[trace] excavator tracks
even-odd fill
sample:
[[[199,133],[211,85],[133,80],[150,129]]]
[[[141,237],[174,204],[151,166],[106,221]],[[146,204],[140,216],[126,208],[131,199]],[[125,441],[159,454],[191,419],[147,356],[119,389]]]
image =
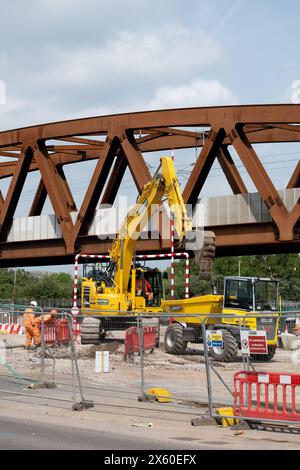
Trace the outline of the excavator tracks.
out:
[[[202,244],[202,248],[198,250],[194,250],[194,256],[195,262],[199,270],[199,278],[202,280],[208,280],[208,281],[212,279],[214,262],[216,247],[215,234],[211,231],[204,231],[204,234]]]

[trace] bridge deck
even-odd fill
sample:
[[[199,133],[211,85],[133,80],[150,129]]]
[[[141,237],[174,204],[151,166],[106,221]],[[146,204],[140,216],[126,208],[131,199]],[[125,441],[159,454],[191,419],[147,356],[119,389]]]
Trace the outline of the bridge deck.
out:
[[[214,230],[217,236],[217,256],[225,255],[247,254],[261,252],[275,252],[298,251],[299,247],[295,241],[295,247],[276,241],[276,229],[262,199],[258,193],[246,193],[248,194],[208,198],[202,200],[204,212],[204,228]],[[66,255],[61,230],[54,214],[38,216],[15,218],[8,236],[7,242],[2,243],[1,261],[4,265],[29,264],[62,264],[73,260],[73,255]],[[118,222],[115,226],[115,230],[99,229],[99,224],[102,211],[97,210],[93,221],[86,236],[79,237],[80,249],[92,254],[107,253],[110,248],[115,232],[119,227]],[[158,230],[152,233],[152,239],[148,239],[148,230],[145,229],[138,244],[138,252],[150,252],[167,251],[169,247],[169,239],[163,243],[160,239]],[[278,191],[288,210],[292,210],[300,196],[300,188]],[[72,212],[73,223],[76,219],[77,212]],[[104,210],[109,212],[110,208]]]

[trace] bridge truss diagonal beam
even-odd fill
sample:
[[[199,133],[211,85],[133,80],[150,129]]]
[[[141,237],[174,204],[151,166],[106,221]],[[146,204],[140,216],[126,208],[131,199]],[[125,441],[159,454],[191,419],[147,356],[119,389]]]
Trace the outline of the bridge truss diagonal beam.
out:
[[[104,204],[113,205],[114,202],[124,175],[128,165],[126,157],[122,147],[121,147],[118,152],[116,160],[106,188],[101,201],[101,205],[106,205]]]
[[[47,196],[47,191],[42,179],[43,178],[41,178],[32,203],[29,213],[29,217],[37,216],[41,215]]]
[[[213,164],[215,160],[217,154],[226,135],[224,129],[220,128],[221,129],[212,129],[207,138],[205,144],[202,149],[192,172],[184,190],[183,195],[184,201],[188,204],[196,204],[197,201],[202,188],[207,178]]]
[[[255,151],[246,136],[243,132],[241,127],[236,126],[232,129],[228,129],[228,133],[231,137],[233,145],[241,159],[243,164],[256,187],[278,228],[280,240],[284,241],[293,239],[293,217],[289,213],[272,182],[259,159]]]
[[[237,168],[231,156],[227,146],[221,145],[220,149],[218,152],[217,157],[220,165],[234,194],[245,194],[248,192],[246,187],[240,174],[239,173]]]
[[[151,179],[151,175],[145,162],[141,152],[137,145],[132,132],[128,132],[128,134],[123,136],[121,142],[122,147],[127,160],[127,162],[134,180],[139,192],[141,192],[145,184]]]
[[[300,186],[300,161],[298,161],[297,165],[291,177],[287,186],[287,189],[291,189],[296,188]]]
[[[300,105],[261,105],[257,106],[237,106],[182,109],[133,113],[119,115],[95,117],[47,124],[8,131],[0,132],[0,179],[12,177],[5,197],[0,195],[0,260],[23,259],[27,250],[30,258],[30,243],[21,242],[17,245],[6,241],[28,172],[39,172],[41,179],[30,210],[29,216],[41,215],[47,194],[50,200],[62,233],[58,257],[65,260],[76,252],[88,247],[93,250],[107,250],[107,245],[94,238],[90,244],[89,228],[98,204],[113,204],[128,167],[139,193],[151,177],[144,158],[144,152],[165,152],[171,149],[199,149],[199,155],[183,189],[185,203],[196,204],[214,163],[217,159],[233,193],[247,195],[248,191],[231,149],[233,147],[244,168],[256,187],[272,219],[269,224],[250,224],[243,228],[216,227],[217,241],[217,253],[228,253],[233,246],[240,245],[240,252],[250,252],[253,246],[265,246],[266,250],[296,250],[299,242],[300,253],[300,205],[298,201],[290,211],[279,196],[279,192],[268,175],[254,145],[265,143],[300,143]],[[96,165],[74,225],[72,221],[72,214],[77,208],[63,166],[95,159]],[[36,243],[35,255],[47,260],[47,245],[52,256],[53,241],[44,240]],[[300,186],[300,165],[299,160],[286,188],[293,189]],[[166,246],[161,239],[144,244],[146,250],[164,250]],[[261,236],[264,229],[266,236]]]
[[[99,155],[97,164],[93,174],[85,196],[78,214],[77,220],[75,226],[75,232],[76,236],[87,233],[89,227],[92,221],[99,199],[104,188],[105,183],[119,147],[120,143],[119,139],[116,137],[111,138],[107,137],[103,150]]]
[[[11,226],[13,217],[20,198],[30,165],[33,158],[33,151],[31,146],[27,146],[22,153],[19,159],[17,164],[11,181],[8,190],[6,197],[2,205],[0,215],[0,241],[6,241],[8,233]]]
[[[44,143],[39,141],[34,148],[34,155],[41,174],[42,179],[53,208],[55,212],[57,220],[60,225],[61,232],[65,242],[67,252],[74,252],[74,244],[75,240],[73,223],[71,219],[67,200],[65,196],[64,188],[58,175],[57,169],[50,158]]]

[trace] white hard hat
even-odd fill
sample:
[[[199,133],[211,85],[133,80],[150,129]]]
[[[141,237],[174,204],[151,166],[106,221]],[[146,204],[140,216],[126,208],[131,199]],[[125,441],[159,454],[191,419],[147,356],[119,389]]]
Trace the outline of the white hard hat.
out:
[[[30,304],[31,306],[36,307],[37,307],[37,302],[35,301],[31,301]]]

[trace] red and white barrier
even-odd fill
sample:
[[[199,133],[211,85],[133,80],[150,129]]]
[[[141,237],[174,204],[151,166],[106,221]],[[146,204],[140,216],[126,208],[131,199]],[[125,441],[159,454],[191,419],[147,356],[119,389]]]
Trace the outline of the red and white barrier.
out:
[[[0,335],[9,335],[7,334],[14,335],[22,335],[22,325],[20,324],[10,324],[6,323],[8,324],[0,324]]]
[[[171,227],[171,253],[156,254],[150,255],[137,255],[135,259],[148,259],[150,260],[171,258],[171,299],[174,300],[175,296],[175,281],[174,277],[175,273],[175,263],[174,258],[186,258],[186,271],[185,276],[186,280],[185,289],[185,298],[189,298],[190,273],[189,272],[189,260],[190,256],[187,252],[183,252],[175,253],[174,245],[175,235],[175,222],[174,215],[172,212],[170,221]],[[77,315],[78,311],[78,280],[79,258],[99,259],[106,260],[110,259],[110,256],[106,255],[99,255],[77,254],[75,258],[74,271],[74,285],[73,304],[72,313]]]
[[[268,420],[300,422],[300,413],[297,399],[300,391],[300,374],[265,372],[243,371],[237,372],[234,376],[234,415],[243,417]]]
[[[74,317],[73,324],[73,331],[74,341],[77,342],[78,338],[78,337],[80,334],[80,324],[76,319],[76,317]]]
[[[75,258],[74,273],[74,285],[73,306],[73,312],[71,313],[75,313],[78,308],[77,304],[78,294],[78,274],[79,262],[79,258],[109,259],[110,259],[110,256],[104,255],[93,255],[77,254]]]
[[[175,218],[173,213],[171,213],[170,225],[171,233],[171,300],[175,300],[175,268],[174,253],[174,249],[175,229]]]

